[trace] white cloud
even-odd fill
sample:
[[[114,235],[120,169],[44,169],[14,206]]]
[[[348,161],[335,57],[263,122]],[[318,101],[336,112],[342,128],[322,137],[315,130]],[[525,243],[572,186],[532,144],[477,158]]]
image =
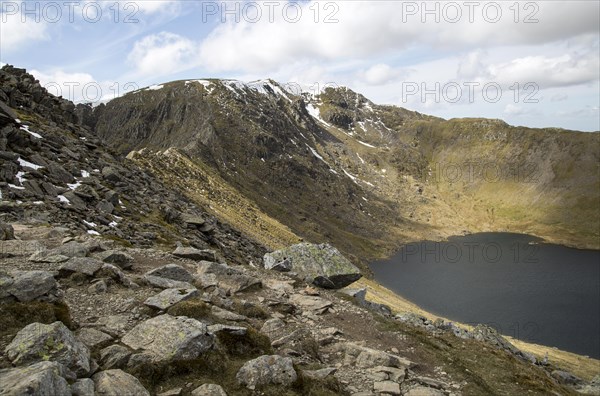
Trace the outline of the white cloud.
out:
[[[48,40],[49,36],[47,32],[47,24],[42,20],[37,22],[28,17],[23,21],[21,14],[17,9],[15,14],[10,10],[3,8],[6,12],[0,12],[0,46],[2,55],[5,55],[5,52],[12,52],[26,47],[37,41],[44,40]],[[19,3],[10,3],[14,5]]]
[[[210,69],[216,71],[242,70],[267,73],[303,60],[324,61],[363,58],[392,51],[396,52],[418,45],[444,51],[462,51],[481,47],[490,48],[496,46],[538,44],[597,32],[599,8],[598,2],[531,2],[538,10],[525,9],[522,2],[518,24],[514,20],[514,12],[509,8],[513,3],[501,3],[502,17],[498,23],[489,23],[491,11],[484,16],[483,5],[473,13],[473,22],[468,21],[468,8],[462,7],[462,17],[458,23],[449,23],[443,14],[439,23],[419,11],[414,15],[408,15],[405,9],[409,3],[421,7],[426,3],[418,2],[357,2],[336,2],[340,9],[335,15],[339,23],[323,23],[325,13],[321,5],[321,13],[316,24],[314,10],[316,2],[302,4],[302,19],[295,23],[286,22],[281,7],[275,13],[276,19],[272,24],[265,15],[256,23],[245,21],[236,24],[228,23],[218,26],[202,43],[201,54],[204,64]],[[523,23],[523,19],[533,11],[539,23]],[[443,7],[444,3],[436,2],[431,4]],[[423,24],[421,16],[429,18]]]
[[[553,102],[559,102],[567,100],[570,97],[566,94],[562,93],[556,93],[550,97],[550,101]]]
[[[147,36],[136,42],[127,59],[129,63],[133,66],[138,74],[142,76],[151,76],[155,77],[175,73],[182,70],[186,70],[198,65],[199,61],[197,44],[189,39],[173,33],[165,32],[160,33]]]
[[[407,71],[389,66],[390,65],[380,63],[370,67],[370,68],[365,71],[360,73],[362,77],[368,84],[375,85],[380,85],[388,83],[391,81],[395,80],[408,73]]]

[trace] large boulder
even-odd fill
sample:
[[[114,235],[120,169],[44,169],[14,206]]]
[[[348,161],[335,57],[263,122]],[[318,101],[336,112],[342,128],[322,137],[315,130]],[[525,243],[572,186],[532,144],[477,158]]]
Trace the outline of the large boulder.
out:
[[[16,365],[22,365],[40,361],[51,360],[62,364],[79,376],[86,376],[90,371],[90,351],[81,341],[77,340],[71,331],[61,322],[58,321],[48,325],[40,323],[33,323],[23,328],[6,348],[5,351],[10,361]]]
[[[206,286],[208,278],[213,278],[219,288],[227,290],[231,293],[235,293],[245,291],[261,288],[263,283],[258,278],[246,274],[238,269],[225,264],[208,261],[200,261],[197,266],[197,273],[201,282]]]
[[[45,299],[51,301],[57,299],[58,285],[51,272],[45,271],[16,271],[9,274],[3,275],[0,284],[0,298],[8,296],[12,296],[21,302],[28,302],[34,300]]]
[[[360,270],[347,259],[335,248],[327,244],[320,244],[300,243],[274,252],[265,254],[263,261],[266,269],[275,269],[281,267],[282,263],[286,263],[286,267],[295,272],[309,282],[323,288],[334,289],[338,289],[346,286],[356,281],[362,277]]]
[[[66,379],[67,371],[63,365],[59,363],[51,361],[43,361],[24,367],[19,367],[0,370],[0,395],[5,396],[13,396],[34,395],[43,396],[66,395],[71,395],[71,389]]]
[[[288,386],[297,380],[297,374],[293,366],[293,362],[291,358],[277,355],[264,355],[247,362],[242,366],[236,375],[236,380],[241,384],[252,390],[258,386],[273,385],[279,385]]]
[[[146,396],[150,396],[150,394],[142,385],[137,378],[119,369],[113,369],[99,372],[92,377],[94,382],[96,395],[101,396],[120,396],[125,395]]]
[[[196,320],[184,316],[176,317],[166,314],[152,318],[137,325],[122,338],[122,343],[133,349],[143,351],[151,356],[154,362],[169,362],[185,360],[191,360],[197,358],[212,347],[214,343],[214,337],[208,331],[206,325]]]

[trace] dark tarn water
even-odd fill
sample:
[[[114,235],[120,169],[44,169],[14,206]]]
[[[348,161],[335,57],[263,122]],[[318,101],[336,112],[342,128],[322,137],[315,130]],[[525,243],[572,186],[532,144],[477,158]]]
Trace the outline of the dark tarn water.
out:
[[[538,239],[532,236],[508,233],[480,233],[461,237],[450,238],[448,242],[436,242],[426,241],[407,245],[390,259],[375,262],[370,265],[378,282],[430,312],[454,320],[469,324],[486,323],[502,333],[525,341],[546,345],[600,359],[600,251],[580,250],[549,244],[537,244]]]

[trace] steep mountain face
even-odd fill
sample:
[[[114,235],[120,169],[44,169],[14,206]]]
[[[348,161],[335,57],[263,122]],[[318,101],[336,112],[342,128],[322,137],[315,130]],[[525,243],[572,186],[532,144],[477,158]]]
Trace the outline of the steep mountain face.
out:
[[[271,80],[249,83],[227,80],[195,80],[174,82],[130,93],[95,109],[89,126],[123,155],[142,149],[148,149],[131,157],[160,176],[165,183],[177,184],[182,160],[186,162],[186,171],[218,177],[232,190],[249,199],[263,212],[287,226],[296,234],[313,241],[328,241],[360,259],[368,259],[386,254],[402,242],[419,238],[439,238],[464,232],[506,230],[536,234],[550,240],[580,247],[598,247],[599,157],[599,133],[513,127],[499,120],[473,119],[444,120],[392,106],[379,106],[347,88],[329,88],[318,95],[293,93]],[[162,156],[153,155],[170,148],[176,149]],[[189,187],[186,194],[196,194]]]

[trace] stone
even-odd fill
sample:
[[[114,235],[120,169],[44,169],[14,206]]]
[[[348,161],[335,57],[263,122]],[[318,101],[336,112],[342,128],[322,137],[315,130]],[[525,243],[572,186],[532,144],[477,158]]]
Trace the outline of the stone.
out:
[[[87,244],[74,241],[71,241],[56,248],[47,250],[43,250],[38,252],[30,256],[28,260],[35,262],[49,262],[45,260],[47,260],[54,256],[79,257],[86,257],[90,254],[90,249]]]
[[[95,385],[93,381],[89,378],[82,378],[84,379],[79,379],[71,385],[71,390],[74,396],[95,396]]]
[[[126,287],[133,287],[134,283],[123,273],[120,268],[114,265],[107,263],[103,263],[101,268],[96,275],[98,277],[102,276],[103,277],[108,277],[112,279]]]
[[[414,363],[407,359],[382,351],[377,350],[351,343],[346,343],[344,344],[340,344],[336,347],[344,352],[345,352],[344,365],[351,366],[355,366],[359,368],[371,368],[379,366],[393,367],[402,369],[407,368],[412,368],[416,366]]]
[[[248,318],[245,316],[229,311],[213,305],[212,307],[211,305],[211,314],[217,318],[222,320],[231,321],[246,321]]]
[[[294,304],[301,307],[304,310],[314,311],[315,313],[322,314],[326,312],[330,308],[334,305],[332,302],[323,298],[315,296],[307,296],[300,294],[294,294],[290,297],[290,301]]]
[[[48,325],[40,323],[34,323],[30,324],[19,331],[10,344],[6,347],[5,351],[10,361],[16,365],[21,365],[46,360],[51,360],[62,364],[79,376],[84,376],[90,373],[90,351],[81,341],[77,340],[71,331],[61,322],[58,321]]]
[[[568,372],[559,370],[554,370],[551,374],[553,378],[557,380],[559,383],[567,385],[578,385],[584,382],[579,378],[572,374]]]
[[[125,253],[118,250],[107,250],[98,254],[97,253],[97,258],[105,263],[107,263],[115,265],[122,269],[128,269],[132,268],[134,259],[133,257]]]
[[[445,393],[439,390],[427,387],[421,386],[417,386],[417,387],[410,389],[408,392],[404,393],[404,396],[445,396]]]
[[[28,366],[4,369],[0,370],[0,395],[5,396],[13,396],[36,395],[43,396],[66,395],[71,395],[71,389],[66,379],[66,369],[62,364],[52,361],[43,361]]]
[[[128,348],[121,345],[110,345],[100,351],[100,364],[103,369],[106,370],[125,367],[132,353]]]
[[[99,318],[96,322],[95,326],[114,337],[119,338],[133,327],[132,323],[133,319],[133,314],[118,314],[116,315],[104,316]]]
[[[142,385],[137,378],[119,369],[113,369],[111,370],[101,371],[93,376],[92,379],[94,381],[95,387],[96,395],[101,396],[120,396],[125,395],[150,396],[150,394]]]
[[[196,320],[184,316],[176,317],[164,314],[145,321],[137,325],[122,338],[122,343],[136,350],[141,350],[151,355],[154,362],[170,362],[196,359],[213,346],[215,338],[209,333],[205,324]]]
[[[269,262],[265,264],[265,268],[268,269],[277,271],[282,272],[290,272],[292,269],[292,264],[290,260],[286,258],[284,260],[277,262]]]
[[[374,373],[380,373],[385,374],[385,379],[391,380],[395,382],[401,383],[404,379],[406,375],[406,369],[402,368],[398,368],[382,366],[377,366],[369,370],[369,372]]]
[[[242,366],[236,375],[236,379],[238,383],[252,390],[256,389],[257,386],[272,385],[279,385],[288,386],[297,380],[297,374],[293,366],[292,358],[275,355],[264,355],[247,362]]]
[[[84,274],[88,276],[92,276],[102,268],[103,264],[102,262],[96,259],[87,257],[75,257],[70,259],[63,264],[59,268],[59,273],[63,276],[67,276],[75,272]]]
[[[78,330],[76,334],[77,339],[84,343],[87,347],[93,350],[94,349],[102,348],[110,344],[113,339],[113,337],[103,332],[93,328],[86,327]]]
[[[184,389],[180,387],[178,388],[174,388],[164,392],[160,393],[159,393],[155,396],[179,396],[182,394],[183,390]]]
[[[212,325],[207,326],[209,333],[216,334],[220,332],[225,333],[231,334],[239,336],[243,336],[247,334],[247,328],[239,326],[228,325],[220,324],[216,324]]]
[[[199,295],[198,289],[166,289],[154,296],[148,298],[144,303],[145,305],[161,310],[165,310],[174,305],[180,302]]]
[[[109,166],[107,166],[102,169],[102,176],[107,180],[113,183],[117,183],[121,180],[121,176],[116,168]]]
[[[170,264],[153,269],[145,274],[149,276],[154,276],[178,281],[191,283],[194,281],[194,277],[184,268],[178,265],[174,264]]]
[[[327,367],[322,369],[314,370],[305,370],[302,372],[304,376],[315,380],[320,380],[324,379],[329,376],[334,374],[337,370],[337,368],[333,367]]]
[[[0,290],[5,289],[0,294],[8,294],[14,296],[19,302],[26,302],[41,298],[41,297],[56,293],[58,285],[51,272],[45,271],[17,271],[12,273],[12,282],[5,287],[0,284]]]
[[[204,260],[215,261],[216,257],[214,250],[206,249],[202,250],[191,247],[182,247],[180,246],[175,249],[172,254],[178,257],[185,258],[198,261]]]
[[[283,293],[288,294],[293,293],[294,289],[294,281],[283,281],[271,279],[266,279],[262,281],[263,286],[269,289]]]
[[[262,282],[258,278],[244,274],[240,270],[227,265],[208,261],[201,261],[198,265],[197,272],[200,277],[205,277],[209,275],[213,275],[216,277],[219,287],[233,293],[252,290],[262,287]]]
[[[192,396],[227,396],[227,394],[221,386],[216,384],[204,384],[199,387],[193,390],[191,393]]]
[[[13,240],[15,239],[14,232],[12,225],[0,221],[0,241]]]
[[[149,285],[160,288],[165,289],[191,289],[195,288],[191,283],[185,282],[155,276],[149,275],[144,275],[144,279]]]
[[[96,206],[96,209],[101,212],[104,213],[108,214],[112,214],[115,208],[114,204],[105,200],[101,200]]]
[[[30,256],[35,253],[41,251],[46,250],[44,246],[41,242],[34,240],[0,240],[0,258],[5,257],[9,257]]]
[[[291,270],[310,283],[322,288],[337,289],[344,287],[358,280],[362,276],[359,269],[355,266],[347,259],[335,248],[327,244],[318,245],[306,243],[300,243],[287,248],[268,253],[264,255],[263,261],[265,268],[273,268],[286,260],[291,263]]]
[[[373,390],[378,394],[401,395],[400,389],[400,385],[398,383],[391,381],[378,381],[373,383]]]

